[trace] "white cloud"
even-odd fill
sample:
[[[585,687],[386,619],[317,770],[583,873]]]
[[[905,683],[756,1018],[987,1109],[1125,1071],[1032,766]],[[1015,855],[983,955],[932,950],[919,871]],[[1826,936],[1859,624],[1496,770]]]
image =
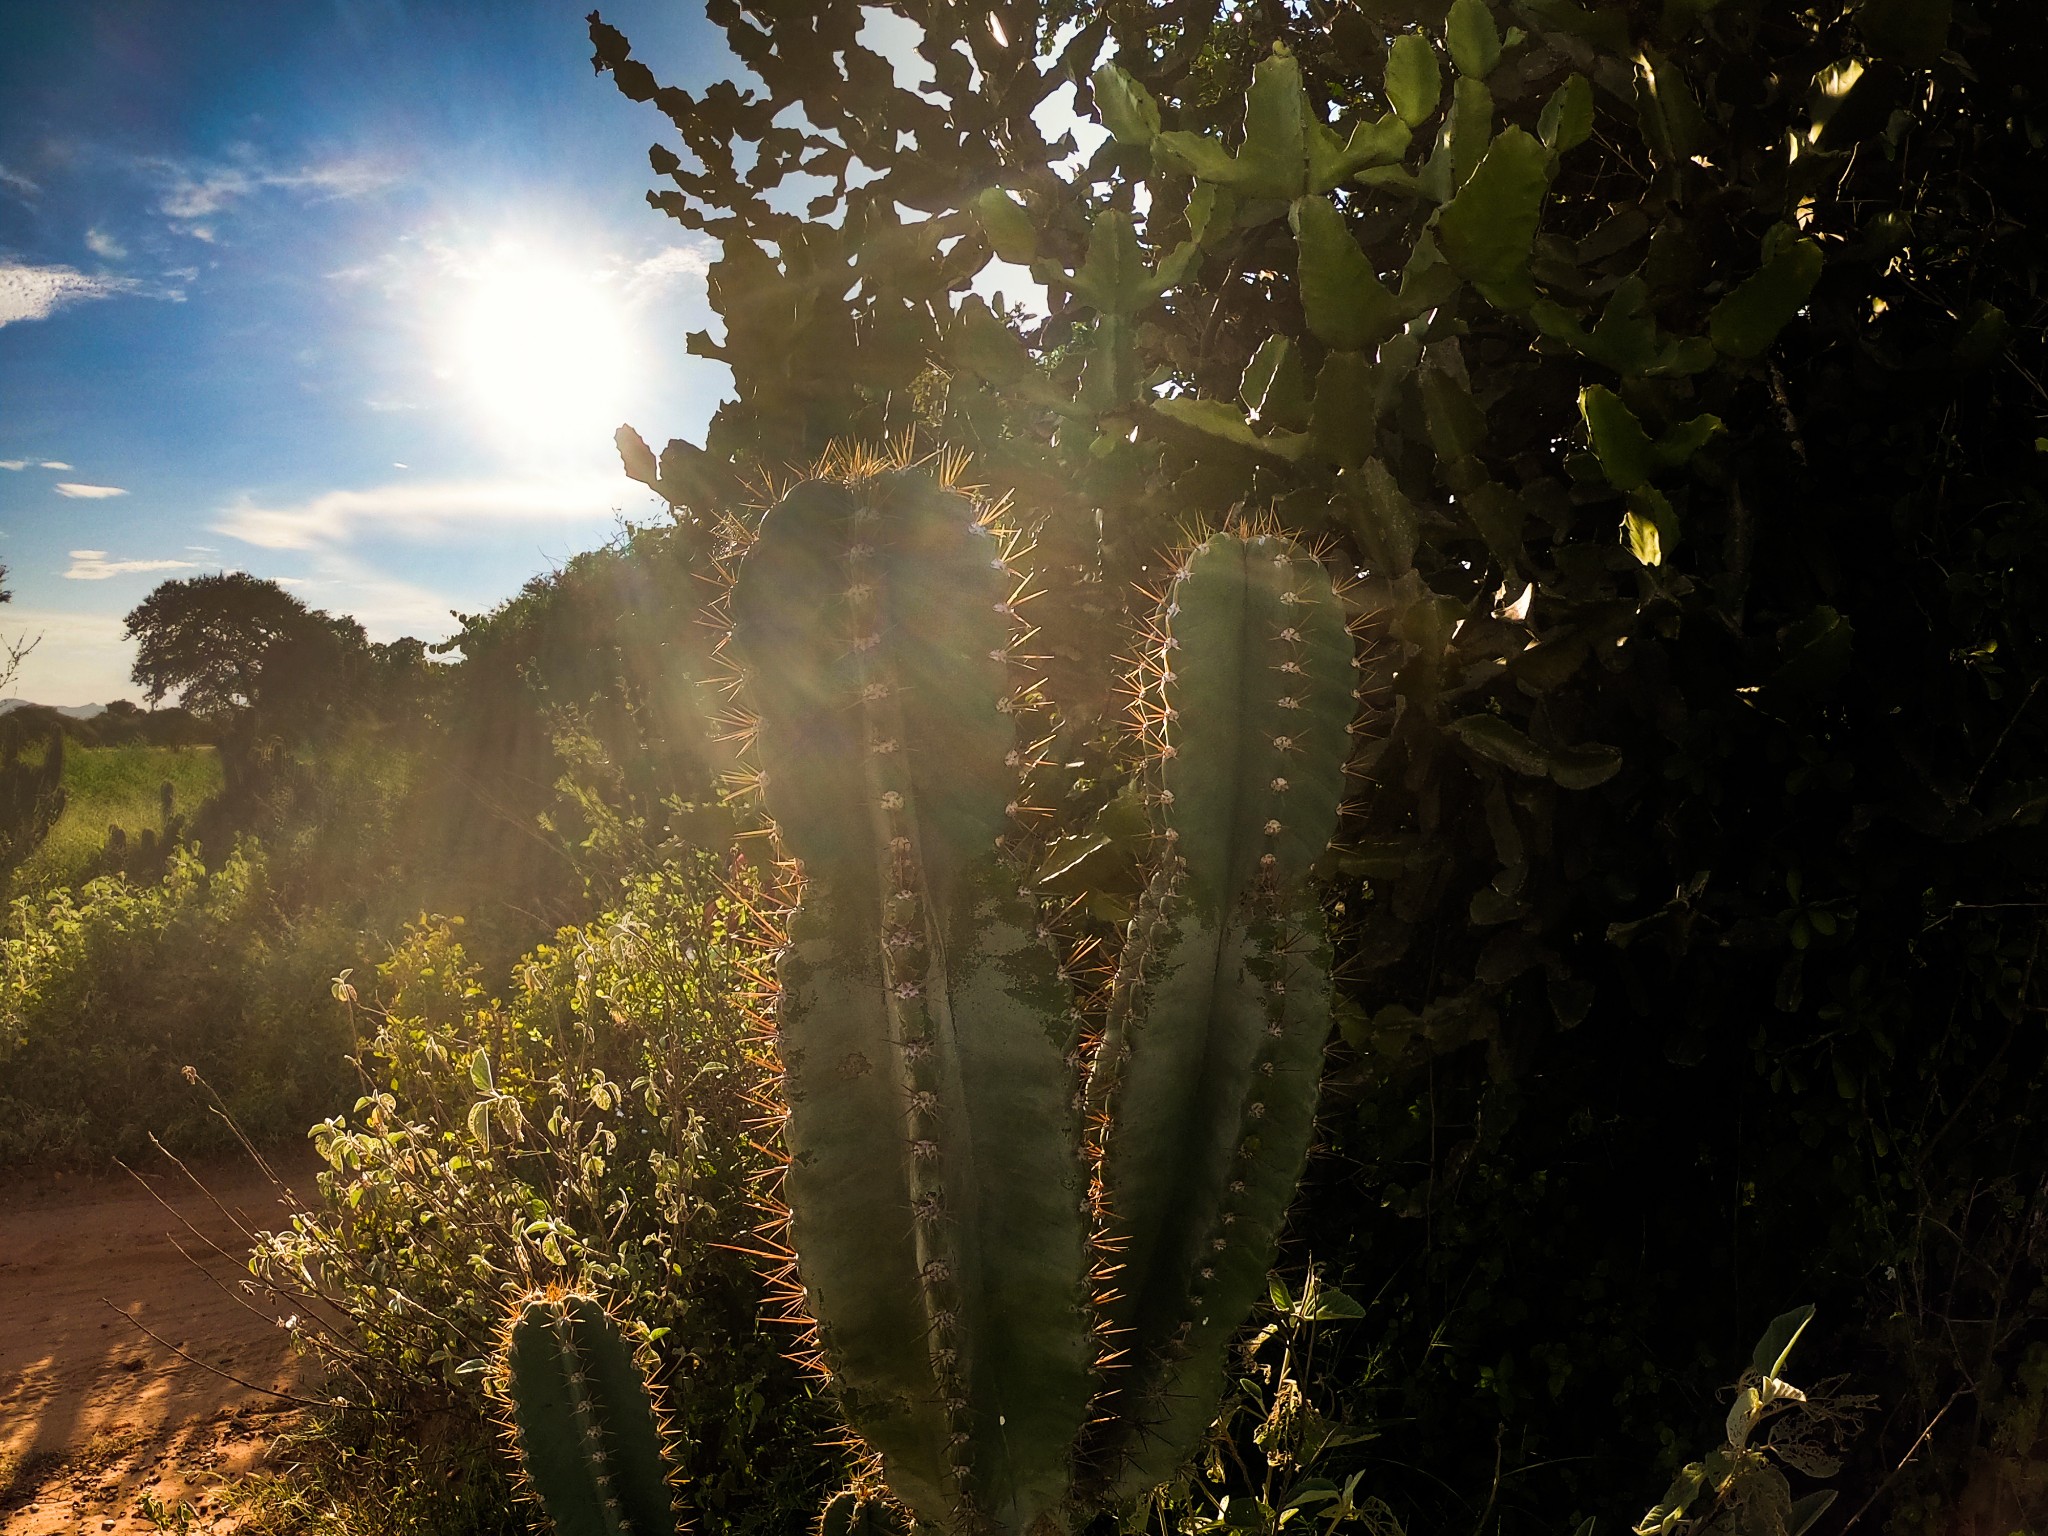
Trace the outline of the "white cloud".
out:
[[[111,235],[95,227],[88,230],[84,238],[87,248],[94,254],[106,260],[122,260],[128,255],[127,248]]]
[[[41,188],[33,181],[25,176],[10,170],[5,165],[0,165],[0,184],[23,198],[34,198],[40,196]]]
[[[69,471],[75,468],[71,463],[59,461],[40,461],[38,467],[48,470]]]
[[[123,488],[110,486],[69,482],[60,482],[53,487],[60,496],[76,499],[103,499],[127,495],[128,491]]]
[[[141,292],[144,286],[134,279],[86,274],[64,265],[36,266],[17,261],[0,261],[0,326],[26,320],[41,320],[68,304]]]
[[[81,549],[69,551],[72,564],[63,574],[66,580],[99,581],[117,576],[197,568],[194,562],[171,559],[144,559],[110,560],[106,551]]]
[[[346,159],[286,171],[263,163],[252,150],[245,150],[225,162],[182,162],[159,158],[142,162],[162,183],[157,207],[185,233],[209,243],[217,238],[217,227],[206,222],[265,190],[284,190],[312,203],[361,198],[394,182],[395,174],[366,160]]]
[[[623,494],[618,476],[606,474],[551,481],[522,479],[401,482],[366,489],[330,491],[300,502],[263,506],[247,498],[223,510],[211,529],[266,549],[317,549],[342,545],[373,535],[424,539],[525,525],[559,525],[566,521],[610,521]]]
[[[19,471],[26,468],[29,461],[25,460],[0,460],[0,470],[11,471]]]
[[[704,279],[716,249],[707,244],[670,246],[653,256],[632,264],[627,272],[623,290],[628,299],[637,303],[660,294],[682,281]]]

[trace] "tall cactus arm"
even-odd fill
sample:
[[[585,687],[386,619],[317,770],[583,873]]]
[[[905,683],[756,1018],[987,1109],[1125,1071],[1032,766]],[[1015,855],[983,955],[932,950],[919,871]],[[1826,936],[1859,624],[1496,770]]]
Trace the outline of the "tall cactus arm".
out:
[[[1330,1009],[1328,947],[1307,874],[1336,829],[1353,707],[1352,648],[1337,595],[1321,565],[1283,539],[1216,534],[1187,557],[1157,621],[1148,696],[1160,864],[1132,923],[1089,1088],[1091,1104],[1106,1127],[1100,1161],[1105,1246],[1114,1271],[1102,1303],[1112,1354],[1104,1410],[1089,1452],[1106,1491],[1128,1497],[1169,1477],[1207,1425],[1222,1383],[1227,1345],[1257,1295],[1306,1154]]]
[[[1064,993],[1030,900],[997,854],[1021,767],[1008,657],[1020,631],[1000,544],[978,522],[973,504],[910,472],[845,483],[806,482],[768,513],[732,593],[733,643],[759,723],[756,744],[768,804],[788,851],[804,862],[805,890],[783,958],[777,1024],[786,1077],[787,1198],[800,1275],[851,1424],[881,1452],[891,1487],[927,1524],[1021,1532],[1066,1496],[1068,1450],[1089,1394],[1078,1123],[1064,1051]]]
[[[626,1338],[594,1298],[581,1294],[529,1296],[511,1314],[500,1352],[500,1392],[510,1406],[515,1451],[525,1477],[562,1536],[672,1536],[677,1529],[656,1410]]]

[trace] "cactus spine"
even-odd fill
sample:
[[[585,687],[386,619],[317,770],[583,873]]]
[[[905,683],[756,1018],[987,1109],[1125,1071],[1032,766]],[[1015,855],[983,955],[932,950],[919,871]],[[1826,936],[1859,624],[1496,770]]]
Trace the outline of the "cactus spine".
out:
[[[925,1526],[1009,1535],[1065,1526],[1167,1480],[1194,1446],[1223,1388],[1226,1345],[1253,1305],[1306,1154],[1330,1009],[1328,947],[1307,874],[1335,831],[1353,707],[1352,646],[1330,578],[1313,558],[1281,537],[1217,533],[1187,557],[1158,616],[1142,692],[1156,866],[1126,942],[1086,1092],[1075,1072],[1080,1023],[1030,893],[1001,853],[1031,749],[1020,741],[1015,576],[970,501],[911,471],[802,482],[768,512],[731,592],[732,644],[757,721],[754,738],[768,808],[805,879],[779,962],[775,1029],[783,1070],[789,1230],[821,1354],[852,1427],[881,1455],[887,1485]]]
[[[766,798],[788,852],[803,860],[805,888],[782,955],[776,1025],[783,1064],[791,1234],[824,1361],[852,1425],[882,1456],[889,1487],[928,1525],[1022,1533],[1066,1500],[1071,1450],[1092,1390],[1080,1120],[1068,1055],[1075,1027],[1053,955],[1039,937],[1036,906],[997,850],[1012,817],[1021,761],[1009,657],[1022,632],[1000,543],[979,522],[972,501],[899,471],[852,482],[807,481],[768,513],[731,594],[732,644],[747,677]]]
[[[661,1432],[653,1402],[626,1338],[595,1298],[582,1294],[547,1293],[529,1296],[512,1312],[500,1347],[498,1390],[509,1407],[513,1448],[525,1478],[563,1536],[672,1536],[677,1529]]]
[[[1188,555],[1155,622],[1139,700],[1153,753],[1147,771],[1160,857],[1127,937],[1088,1091],[1100,1135],[1099,1174],[1110,1288],[1099,1302],[1113,1352],[1104,1407],[1090,1447],[1106,1492],[1125,1499],[1163,1482],[1195,1446],[1224,1387],[1226,1347],[1258,1295],[1309,1146],[1320,1058],[1330,1023],[1329,949],[1308,872],[1336,830],[1353,709],[1352,646],[1337,596],[1323,567],[1283,538],[1216,534]]]

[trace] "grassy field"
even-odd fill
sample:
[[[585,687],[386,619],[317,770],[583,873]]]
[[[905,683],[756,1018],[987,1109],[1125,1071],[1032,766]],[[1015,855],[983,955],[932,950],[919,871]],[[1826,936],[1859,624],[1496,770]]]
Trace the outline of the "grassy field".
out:
[[[16,888],[24,889],[65,882],[81,873],[104,846],[110,826],[120,825],[132,840],[145,829],[163,831],[160,786],[168,780],[173,786],[174,814],[186,819],[221,790],[224,771],[213,746],[165,747],[132,745],[112,747],[71,747],[65,764],[66,807],[44,843],[22,866]]]

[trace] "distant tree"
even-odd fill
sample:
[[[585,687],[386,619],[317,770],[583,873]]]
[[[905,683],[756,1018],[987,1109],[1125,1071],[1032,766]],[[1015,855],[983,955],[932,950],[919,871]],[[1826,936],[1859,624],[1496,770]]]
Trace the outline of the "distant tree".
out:
[[[238,571],[164,582],[126,617],[125,634],[139,645],[131,675],[153,705],[178,691],[185,706],[200,716],[224,717],[255,711],[283,723],[313,701],[340,688],[367,643],[359,623],[311,609],[275,582]]]

